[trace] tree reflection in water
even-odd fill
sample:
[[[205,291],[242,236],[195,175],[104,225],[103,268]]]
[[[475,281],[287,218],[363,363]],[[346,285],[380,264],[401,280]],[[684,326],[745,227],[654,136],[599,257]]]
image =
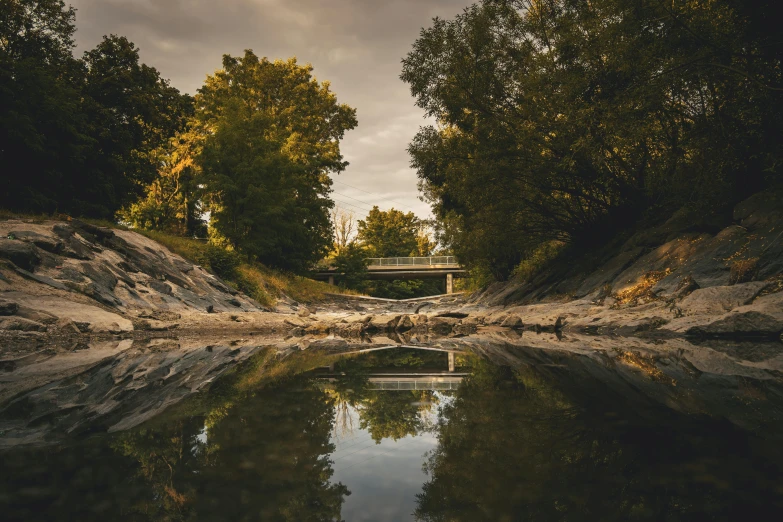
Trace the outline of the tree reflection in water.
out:
[[[344,485],[331,483],[332,471],[329,454],[335,450],[329,438],[335,411],[332,401],[308,379],[299,377],[276,386],[258,389],[237,402],[211,426],[205,429],[205,416],[196,416],[180,420],[160,419],[148,427],[123,433],[115,437],[91,439],[76,447],[40,449],[0,456],[4,471],[14,478],[12,483],[0,482],[0,506],[5,508],[3,518],[25,520],[81,520],[85,519],[170,521],[205,520],[338,521],[344,497],[350,493]],[[28,469],[27,464],[43,463]]]
[[[426,374],[446,366],[446,353],[393,350],[340,359],[314,354],[297,354],[278,363],[271,353],[212,386],[206,393],[136,430],[45,448],[20,448],[0,453],[0,518],[11,520],[225,520],[338,521],[349,489],[333,480],[331,437],[336,429],[351,430],[350,420],[338,415],[356,415],[356,424],[376,442],[430,433],[437,434],[437,446],[426,455],[424,467],[429,477],[417,496],[415,516],[420,521],[613,520],[752,520],[783,512],[783,447],[774,436],[764,438],[714,418],[686,416],[652,401],[613,391],[605,383],[614,376],[607,371],[598,379],[567,371],[545,375],[528,366],[512,369],[475,357],[462,357],[456,366],[471,372],[454,392],[377,390],[369,384],[371,375]],[[346,481],[361,480],[364,494],[396,498],[389,486],[413,478],[412,491],[417,491],[420,469],[416,453],[416,470],[386,461],[370,476],[359,466],[343,466],[340,477]],[[300,372],[334,363],[327,382]],[[374,453],[375,464],[401,456],[397,450]],[[381,519],[368,502],[366,516]],[[617,390],[631,390],[625,381]],[[363,447],[350,446],[351,455]]]
[[[770,447],[751,451],[750,444],[766,444],[725,423],[659,411],[654,421],[646,421],[626,404],[595,404],[578,407],[551,384],[534,377],[534,373],[483,363],[459,387],[455,399],[441,408],[437,429],[439,444],[428,456],[425,468],[430,478],[417,497],[416,520],[425,521],[610,520],[749,520],[773,512],[781,512],[780,467],[758,456],[780,456],[780,450]]]
[[[368,353],[356,358],[347,358],[335,363],[335,371],[342,374],[327,386],[327,391],[336,400],[338,419],[336,425],[342,431],[348,431],[353,427],[351,409],[358,414],[359,428],[368,432],[376,444],[387,438],[396,441],[407,436],[414,436],[433,429],[431,418],[433,407],[439,403],[438,395],[431,390],[379,390],[370,386],[368,374],[384,370],[396,370],[400,372],[433,370],[444,371],[448,368],[448,356],[444,352],[396,348],[388,350]],[[462,363],[467,364],[463,357]]]
[[[343,496],[350,493],[344,485],[330,483],[332,472],[329,455],[335,449],[329,440],[334,414],[333,404],[307,380],[299,378],[292,386],[263,389],[237,404],[230,413],[203,434],[195,427],[183,436],[146,430],[128,434],[120,439],[121,452],[137,459],[141,464],[139,472],[155,490],[153,506],[144,504],[137,507],[140,512],[162,511],[151,518],[159,519],[161,514],[176,515],[183,519],[299,521],[326,521],[339,519]]]

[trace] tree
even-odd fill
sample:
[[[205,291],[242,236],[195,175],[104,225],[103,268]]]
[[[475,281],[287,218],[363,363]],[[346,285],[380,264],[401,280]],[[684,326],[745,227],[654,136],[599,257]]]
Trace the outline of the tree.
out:
[[[143,187],[154,179],[157,168],[155,151],[181,128],[189,111],[191,99],[168,85],[155,69],[139,63],[138,49],[124,37],[109,36],[79,61],[72,56],[75,11],[59,0],[2,0],[0,13],[0,161],[4,182],[0,192],[0,205],[17,210],[39,212],[62,212],[110,219],[122,205],[132,202],[143,193]]]
[[[178,132],[183,129],[188,116],[192,111],[192,101],[189,95],[182,95],[163,78],[156,69],[139,62],[139,51],[132,42],[121,36],[109,35],[93,50],[85,52],[83,60],[87,70],[85,79],[83,109],[89,121],[89,133],[94,142],[83,169],[73,176],[74,193],[73,210],[80,214],[111,218],[121,207],[134,201],[144,193],[144,187],[155,179],[159,162],[159,150]]]
[[[412,212],[404,213],[393,208],[387,211],[382,211],[375,205],[364,220],[358,220],[358,239],[366,248],[371,257],[405,257],[415,255],[428,255],[430,252],[419,252],[420,243],[418,238],[422,223]]]
[[[67,175],[79,167],[79,161],[90,143],[82,128],[83,120],[79,106],[79,89],[83,72],[79,63],[72,57],[75,10],[60,0],[0,0],[0,170],[3,182],[0,188],[0,207],[39,212],[52,212],[70,196]]]
[[[332,230],[328,215],[333,203],[328,197],[331,183],[328,173],[342,171],[347,164],[340,155],[339,142],[346,131],[356,126],[355,110],[337,102],[327,82],[319,83],[311,76],[312,66],[299,66],[295,59],[271,62],[265,58],[260,59],[249,49],[242,58],[224,56],[222,70],[209,77],[196,97],[196,118],[206,137],[200,160],[211,211],[212,226],[246,255],[270,266],[304,272],[325,255],[331,245]]]
[[[166,145],[156,152],[160,166],[157,177],[146,188],[146,196],[119,212],[118,217],[131,226],[144,229],[164,231],[175,235],[205,237],[207,232],[206,223],[203,218],[203,191],[200,187],[201,183],[201,169],[197,161],[199,155],[203,147],[203,135],[191,129],[174,137]]]
[[[332,260],[332,264],[340,275],[339,278],[339,283],[349,288],[358,288],[364,279],[369,262],[367,258],[365,249],[353,241],[338,250]]]
[[[736,2],[721,0],[709,3],[602,0],[483,0],[450,21],[437,19],[423,32],[403,62],[402,79],[409,84],[419,106],[438,120],[438,125],[423,128],[408,147],[422,187],[445,231],[443,235],[464,264],[489,267],[497,277],[505,277],[517,263],[544,241],[557,240],[590,246],[643,219],[667,214],[686,204],[695,216],[727,211],[733,203],[779,178],[783,144],[780,108],[783,79],[779,39],[770,26]]]
[[[356,230],[356,225],[354,213],[336,206],[332,208],[330,215],[334,232],[334,248],[338,252],[353,241]]]

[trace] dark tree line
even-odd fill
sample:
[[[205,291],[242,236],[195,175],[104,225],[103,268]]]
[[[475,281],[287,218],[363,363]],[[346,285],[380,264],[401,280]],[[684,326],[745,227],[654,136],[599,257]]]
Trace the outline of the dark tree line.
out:
[[[594,244],[635,223],[669,215],[679,209],[694,216],[726,213],[734,202],[779,180],[783,156],[782,71],[783,43],[769,2],[617,0],[483,0],[450,21],[438,19],[422,33],[403,63],[402,79],[408,83],[419,105],[438,120],[437,125],[423,128],[408,147],[425,195],[429,198],[442,225],[442,238],[466,264],[488,267],[497,277],[506,277],[516,265],[544,242],[556,240],[585,245]]]
[[[156,149],[182,128],[192,110],[190,97],[179,93],[153,68],[139,62],[138,49],[123,36],[107,35],[99,45],[79,58],[72,56],[75,10],[59,0],[1,0],[0,5],[0,163],[3,181],[0,191],[0,206],[15,210],[39,213],[59,212],[98,218],[112,218],[117,210],[138,198],[157,173]]]

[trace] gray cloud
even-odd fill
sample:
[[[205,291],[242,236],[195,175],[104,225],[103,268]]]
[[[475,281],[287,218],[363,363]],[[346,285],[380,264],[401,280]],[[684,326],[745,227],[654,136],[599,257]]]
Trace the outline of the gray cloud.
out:
[[[103,35],[112,33],[126,36],[139,47],[143,62],[155,67],[181,91],[195,93],[206,77],[220,67],[223,54],[239,55],[247,48],[271,59],[296,56],[300,63],[311,63],[318,80],[329,80],[340,101],[358,109],[359,127],[347,134],[342,146],[343,153],[351,164],[346,171],[335,177],[335,200],[362,218],[364,209],[376,204],[383,208],[396,207],[414,211],[421,216],[429,215],[428,205],[418,200],[415,174],[408,166],[409,159],[405,149],[419,127],[427,123],[421,110],[415,107],[407,86],[399,80],[400,61],[408,52],[422,27],[428,27],[435,16],[451,18],[472,2],[464,0],[202,0],[70,0],[77,9],[77,45],[80,51],[94,47]]]

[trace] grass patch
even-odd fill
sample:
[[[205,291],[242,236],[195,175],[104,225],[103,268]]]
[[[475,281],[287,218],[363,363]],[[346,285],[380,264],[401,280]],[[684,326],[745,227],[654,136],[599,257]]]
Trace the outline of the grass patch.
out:
[[[238,290],[243,292],[263,305],[269,307],[274,306],[276,299],[284,294],[299,302],[311,303],[327,299],[327,293],[338,293],[358,295],[355,291],[345,289],[301,276],[274,270],[257,263],[248,263],[236,252],[200,240],[180,237],[154,231],[138,230],[137,232],[163,245],[186,259],[212,271]]]
[[[562,241],[553,240],[541,244],[534,250],[530,256],[518,264],[514,269],[512,273],[512,279],[521,282],[527,282],[547,268],[551,267],[551,264],[557,259],[565,245]]]

